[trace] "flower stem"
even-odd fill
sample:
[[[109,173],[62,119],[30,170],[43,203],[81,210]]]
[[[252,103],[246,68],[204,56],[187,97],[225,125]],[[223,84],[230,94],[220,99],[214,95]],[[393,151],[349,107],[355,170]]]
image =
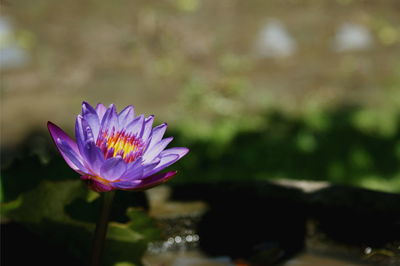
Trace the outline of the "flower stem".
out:
[[[97,222],[95,232],[92,249],[90,264],[90,266],[97,266],[101,265],[103,251],[105,239],[107,231],[109,217],[111,209],[112,203],[114,197],[115,191],[101,193],[102,203],[101,212]]]

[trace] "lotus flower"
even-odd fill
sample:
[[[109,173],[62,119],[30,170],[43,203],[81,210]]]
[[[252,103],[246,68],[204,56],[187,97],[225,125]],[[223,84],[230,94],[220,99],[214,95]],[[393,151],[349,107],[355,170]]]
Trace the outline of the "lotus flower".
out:
[[[128,106],[117,114],[116,107],[112,104],[107,108],[102,104],[98,104],[95,108],[83,101],[82,108],[82,113],[76,117],[75,132],[76,142],[72,139],[62,130],[52,123],[48,121],[48,129],[59,151],[68,165],[81,175],[81,179],[86,181],[90,188],[99,192],[105,192],[113,190],[142,190],[167,181],[176,174],[176,170],[164,173],[158,173],[178,160],[188,153],[188,149],[184,147],[165,148],[172,141],[172,137],[162,139],[167,127],[166,123],[152,128],[154,116],[144,117],[144,115],[135,116],[133,106]]]

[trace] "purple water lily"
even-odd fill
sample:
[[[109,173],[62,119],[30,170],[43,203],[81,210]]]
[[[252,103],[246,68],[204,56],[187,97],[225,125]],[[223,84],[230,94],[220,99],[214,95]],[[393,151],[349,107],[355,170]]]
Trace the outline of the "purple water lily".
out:
[[[164,148],[172,141],[172,137],[162,139],[167,127],[166,123],[152,128],[154,116],[144,117],[144,115],[135,116],[133,106],[128,106],[117,114],[116,107],[112,104],[107,108],[102,104],[98,104],[95,108],[83,101],[81,114],[77,116],[75,127],[76,142],[57,126],[48,121],[48,129],[58,149],[69,166],[81,175],[81,179],[86,181],[91,189],[100,192],[115,190],[141,190],[165,182],[175,175],[177,171],[172,171],[164,173],[159,172],[177,161],[189,152],[185,147]]]

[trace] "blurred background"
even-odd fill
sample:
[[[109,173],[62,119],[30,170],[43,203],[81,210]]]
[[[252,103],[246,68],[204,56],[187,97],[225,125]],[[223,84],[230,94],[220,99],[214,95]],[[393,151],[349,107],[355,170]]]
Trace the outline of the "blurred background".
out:
[[[192,152],[174,166],[181,173],[170,183],[176,186],[230,182],[309,180],[394,193],[400,193],[400,1],[344,0],[328,1],[288,0],[250,1],[228,0],[181,0],[147,1],[142,0],[92,1],[15,0],[1,2],[0,31],[1,100],[2,200],[9,209],[18,212],[20,195],[34,191],[46,178],[50,180],[61,171],[62,181],[78,177],[59,160],[46,129],[46,121],[52,121],[73,135],[74,121],[83,100],[95,105],[99,102],[106,104],[115,103],[119,110],[130,104],[134,105],[137,113],[154,114],[158,123],[169,122],[167,134],[175,137],[173,146],[187,146]],[[25,220],[15,213],[13,220]]]

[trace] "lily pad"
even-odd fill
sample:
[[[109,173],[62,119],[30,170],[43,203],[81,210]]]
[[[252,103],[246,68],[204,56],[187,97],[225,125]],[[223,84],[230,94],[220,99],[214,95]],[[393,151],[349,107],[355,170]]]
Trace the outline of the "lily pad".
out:
[[[28,161],[26,165],[22,164],[20,169],[15,169],[5,172],[6,176],[5,188],[15,187],[17,182],[23,183],[22,176],[19,175],[27,165],[35,167],[31,171],[34,177],[30,176],[24,179],[32,179],[38,174],[46,172],[39,180],[28,180],[21,190],[15,189],[13,193],[5,193],[10,200],[2,204],[2,216],[21,224],[53,245],[65,250],[73,257],[85,264],[91,249],[92,239],[99,206],[99,199],[88,190],[77,175],[75,179],[59,178],[49,178],[57,172],[51,165],[41,165],[40,162]],[[152,220],[143,209],[130,208],[138,204],[128,199],[143,197],[131,192],[120,191],[116,194],[131,194],[127,196],[116,196],[117,212],[113,212],[109,226],[104,257],[104,265],[115,265],[122,262],[137,265],[141,264],[140,260],[147,247],[147,242],[160,238],[160,231]],[[40,255],[31,260],[37,259],[40,265]]]

